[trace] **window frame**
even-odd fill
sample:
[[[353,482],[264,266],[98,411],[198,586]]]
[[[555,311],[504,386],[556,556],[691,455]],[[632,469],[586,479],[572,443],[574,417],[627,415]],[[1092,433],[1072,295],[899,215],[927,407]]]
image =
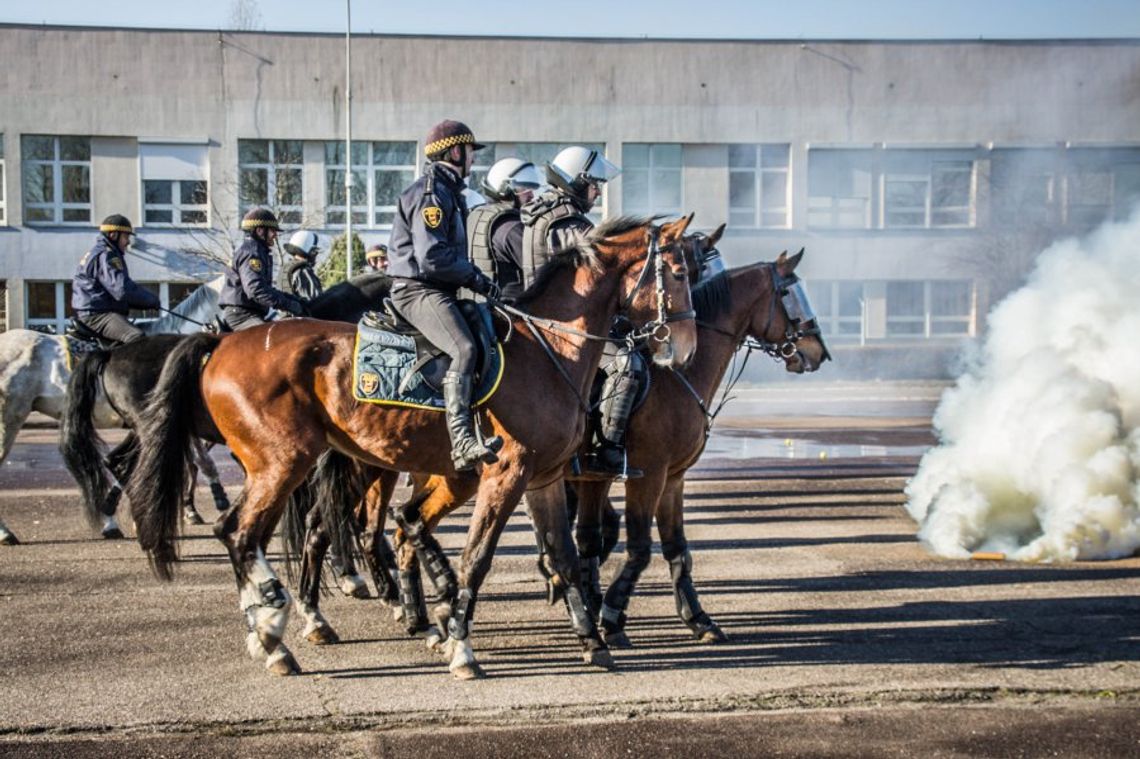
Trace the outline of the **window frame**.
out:
[[[963,151],[951,149],[928,150],[916,148],[892,148],[884,151],[881,171],[879,175],[880,228],[888,230],[944,229],[969,229],[977,226],[977,181],[978,163],[973,151]],[[934,189],[938,172],[949,173],[953,165],[960,165],[953,169],[953,173],[968,173],[968,187],[966,205],[935,205]],[[890,185],[898,183],[923,184],[923,204],[919,206],[891,206],[889,193]],[[967,218],[964,223],[935,223],[936,214],[964,210]],[[921,173],[909,167],[896,169],[891,166],[893,160],[901,160],[906,155],[908,164],[915,156],[922,156],[924,165]],[[891,223],[890,218],[891,213],[922,214],[922,223]]]
[[[366,146],[366,163],[354,163],[350,154],[347,158],[354,176],[353,185],[354,195],[359,184],[358,180],[363,174],[364,204],[352,203],[354,228],[385,231],[391,229],[392,222],[377,222],[378,214],[391,213],[394,218],[398,210],[398,195],[393,203],[380,204],[376,195],[378,186],[377,177],[378,172],[386,171],[391,173],[410,172],[412,183],[419,177],[422,164],[418,162],[420,145],[414,140],[354,140],[352,147]],[[334,186],[340,193],[344,193],[343,172],[350,169],[343,163],[331,163],[328,158],[330,147],[337,146],[343,151],[343,141],[324,141],[325,228],[342,229],[346,226],[348,204],[331,202]],[[378,163],[376,145],[400,146],[411,147],[411,164]],[[333,221],[330,216],[335,213],[345,215],[341,221]],[[340,172],[342,181],[338,183],[334,181],[335,172]],[[365,215],[363,221],[357,221],[357,213]]]
[[[792,212],[791,161],[791,143],[769,143],[735,143],[729,145],[728,175],[729,183],[729,205],[728,212],[731,226],[747,229],[790,229]],[[732,205],[732,180],[734,175],[751,175],[754,201],[751,207]],[[764,179],[775,175],[783,175],[784,190],[782,206],[767,207],[764,202]],[[753,148],[756,162],[751,166],[741,166],[732,164],[733,149]],[[783,166],[765,167],[764,160],[766,149],[770,151],[781,147],[785,153]],[[765,224],[764,219],[766,214],[773,214],[783,211],[783,221],[779,224]],[[734,218],[733,214],[752,213],[752,224],[744,223]]]
[[[31,226],[90,226],[92,222],[94,189],[92,179],[91,140],[90,136],[68,135],[23,134],[22,139],[47,138],[52,139],[53,159],[28,158],[25,143],[21,147],[22,194],[24,199],[24,224]],[[28,170],[35,166],[50,166],[52,170],[52,201],[43,203],[33,203],[28,201],[27,183],[34,172]],[[80,167],[86,169],[88,199],[85,203],[67,202],[63,200],[64,186],[63,175],[65,167]],[[87,140],[87,160],[62,159],[61,139]],[[87,210],[87,218],[82,220],[64,220],[65,211]],[[52,220],[31,219],[29,211],[50,209],[52,213]]]
[[[280,139],[239,138],[238,143],[238,196],[239,214],[243,215],[252,208],[268,206],[274,213],[282,224],[302,225],[304,216],[304,195],[305,177],[304,140]],[[247,204],[242,197],[242,175],[245,170],[252,171],[266,170],[266,203]],[[280,199],[278,174],[284,170],[298,171],[300,178],[297,203],[281,204]],[[242,162],[241,155],[242,143],[266,143],[268,162]],[[286,163],[277,159],[277,143],[297,143],[301,158],[300,163]]]
[[[812,147],[808,149],[807,163],[807,202],[806,225],[808,229],[826,231],[848,231],[869,230],[873,228],[873,214],[872,209],[876,190],[874,159],[874,150],[869,147]],[[852,181],[858,172],[866,173],[865,197],[837,195],[833,191],[838,176],[837,167],[852,175]],[[813,158],[823,160],[826,155],[826,160],[833,161],[832,165],[824,167],[816,165],[815,170],[821,172],[826,169],[830,174],[828,194],[814,194],[820,182],[812,180]],[[860,215],[861,221],[857,224],[847,224],[844,219],[856,213]],[[837,159],[841,157],[849,159],[840,165]],[[828,223],[821,223],[821,217],[825,217]],[[852,201],[858,202],[860,207],[856,208]]]
[[[684,168],[684,143],[623,143],[622,150],[623,159],[622,174],[622,214],[632,214],[678,216],[682,214],[685,205]],[[674,207],[653,207],[655,180],[655,173],[663,173],[676,174],[678,190],[678,205]],[[628,192],[630,177],[643,171],[645,175],[646,197],[646,208],[630,203]],[[680,158],[678,166],[661,166],[655,160],[655,150],[666,147],[679,149]],[[628,148],[642,146],[648,149],[648,160],[645,166],[633,165],[628,162]]]
[[[971,280],[889,280],[887,284],[884,307],[884,337],[889,340],[950,340],[976,337],[977,304],[977,292],[976,283]],[[944,284],[966,284],[968,304],[965,314],[934,314],[934,287]],[[920,315],[892,315],[891,308],[890,288],[892,284],[922,285]],[[922,329],[912,332],[904,332],[892,331],[892,324],[920,324]],[[938,326],[960,324],[965,328],[961,331],[941,331]]]
[[[210,223],[209,180],[150,179],[142,178],[142,226],[147,227],[170,228],[187,227],[200,228],[209,227]],[[200,182],[206,186],[206,199],[204,204],[189,204],[181,202],[182,185],[190,182]],[[171,204],[148,203],[146,199],[147,195],[146,186],[148,182],[159,183],[166,183],[171,185]],[[169,222],[152,221],[147,218],[148,211],[170,211],[173,219]],[[200,222],[186,222],[181,219],[184,212],[200,212],[204,214],[204,219]]]

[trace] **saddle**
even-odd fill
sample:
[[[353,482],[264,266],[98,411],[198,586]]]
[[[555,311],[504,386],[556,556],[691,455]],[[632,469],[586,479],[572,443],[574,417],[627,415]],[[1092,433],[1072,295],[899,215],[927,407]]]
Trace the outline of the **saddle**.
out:
[[[451,361],[450,357],[434,346],[414,327],[403,318],[389,299],[384,300],[384,311],[367,312],[359,323],[353,361],[354,396],[359,401],[443,410],[442,383]],[[476,369],[474,379],[474,405],[485,403],[497,388],[503,371],[503,354],[495,336],[490,308],[484,303],[461,300],[457,304],[476,342]]]
[[[73,317],[69,321],[63,337],[67,355],[66,363],[68,371],[72,370],[74,365],[87,354],[97,350],[106,350],[116,347],[122,343],[109,339],[97,333],[78,320]]]

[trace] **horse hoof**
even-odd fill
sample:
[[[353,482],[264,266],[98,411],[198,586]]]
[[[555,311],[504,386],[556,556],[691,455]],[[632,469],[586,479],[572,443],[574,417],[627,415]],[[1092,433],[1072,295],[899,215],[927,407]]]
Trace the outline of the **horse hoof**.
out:
[[[728,637],[715,623],[712,627],[699,633],[697,637],[698,642],[705,644],[714,644],[723,643],[728,641]]]
[[[301,674],[301,668],[289,650],[283,652],[275,651],[269,658],[266,664],[266,668],[271,674],[279,676],[291,676]]]
[[[583,657],[584,662],[589,665],[598,667],[608,671],[612,671],[616,668],[616,664],[609,649],[596,649],[584,652]]]
[[[476,663],[467,663],[449,669],[455,678],[466,681],[480,679],[484,679],[486,675],[482,668]]]
[[[184,519],[187,524],[196,525],[201,525],[205,524],[205,521],[197,511],[193,509],[186,509],[184,512]]]
[[[320,626],[309,632],[305,637],[307,641],[315,645],[332,645],[340,642],[339,636],[331,626]]]
[[[348,574],[340,576],[337,581],[338,586],[344,595],[352,598],[361,599],[366,599],[370,597],[370,593],[366,583],[359,575],[353,574]]]
[[[620,630],[615,632],[605,634],[605,643],[611,648],[624,649],[628,649],[634,646],[624,631]]]
[[[449,637],[436,626],[432,626],[427,633],[425,637],[425,644],[428,649],[445,656],[449,656],[450,652],[447,650],[446,643]]]
[[[112,527],[103,530],[101,534],[104,539],[111,540],[121,540],[125,537],[121,530],[117,527]]]

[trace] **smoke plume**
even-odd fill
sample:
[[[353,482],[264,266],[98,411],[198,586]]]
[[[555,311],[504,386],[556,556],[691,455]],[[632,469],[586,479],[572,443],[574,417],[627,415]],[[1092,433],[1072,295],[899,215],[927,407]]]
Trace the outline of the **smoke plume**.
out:
[[[987,338],[967,361],[968,369],[944,395],[933,419],[941,443],[925,455],[918,471],[907,487],[908,510],[920,525],[919,538],[937,555],[966,558],[974,551],[1001,552],[1018,561],[1057,561],[1118,558],[1134,554],[1140,542],[1140,215],[1136,213],[1128,223],[1107,224],[1086,238],[1062,240],[1043,252],[1026,285],[1000,302],[989,315]]]

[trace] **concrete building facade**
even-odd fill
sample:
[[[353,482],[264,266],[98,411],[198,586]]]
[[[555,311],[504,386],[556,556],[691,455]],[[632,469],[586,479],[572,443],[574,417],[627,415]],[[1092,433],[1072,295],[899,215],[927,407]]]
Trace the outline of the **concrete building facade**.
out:
[[[938,356],[979,332],[988,302],[1017,281],[1029,257],[1049,240],[1127,216],[1140,196],[1140,45],[1137,41],[897,42],[853,41],[702,41],[463,38],[358,35],[353,37],[353,221],[364,242],[386,241],[396,195],[420,170],[423,134],[441,118],[460,118],[490,145],[481,167],[510,154],[544,162],[566,143],[598,146],[624,172],[606,191],[602,213],[696,213],[699,228],[730,222],[722,248],[730,264],[773,258],[782,249],[808,248],[802,269],[825,329],[852,365],[875,362],[883,350]],[[67,315],[68,280],[104,215],[123,212],[137,223],[142,243],[130,262],[133,275],[171,304],[216,270],[235,240],[237,220],[250,204],[271,204],[289,227],[316,228],[325,247],[344,227],[344,38],[336,35],[39,27],[0,25],[0,55],[8,63],[0,101],[0,279],[5,284],[5,324],[59,331]]]

